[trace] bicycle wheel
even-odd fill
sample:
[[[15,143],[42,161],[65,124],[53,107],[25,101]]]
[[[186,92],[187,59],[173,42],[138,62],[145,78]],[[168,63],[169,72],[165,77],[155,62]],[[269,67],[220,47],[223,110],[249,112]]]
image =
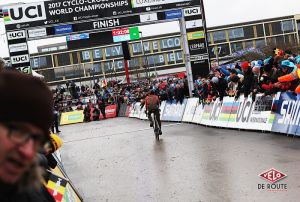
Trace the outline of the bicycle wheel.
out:
[[[157,142],[158,140],[159,142],[159,134],[160,130],[159,125],[155,114],[154,116],[154,130]]]

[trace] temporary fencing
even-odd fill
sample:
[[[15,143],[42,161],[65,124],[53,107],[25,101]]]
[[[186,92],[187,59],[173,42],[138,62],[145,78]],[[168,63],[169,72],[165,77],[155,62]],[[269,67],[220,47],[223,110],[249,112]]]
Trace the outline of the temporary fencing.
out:
[[[296,95],[289,93],[277,93],[275,97],[268,96],[264,96],[261,94],[256,95],[254,100],[251,96],[246,98],[242,95],[236,100],[232,97],[224,97],[223,102],[218,99],[211,103],[206,104],[199,103],[198,98],[192,98],[184,100],[182,104],[173,101],[172,103],[164,102],[161,105],[161,120],[166,121],[185,122],[194,123],[207,126],[227,128],[265,131],[274,132],[292,135],[300,136],[300,100],[298,100]],[[141,108],[140,103],[135,103],[129,113],[132,118],[146,119],[144,108]]]

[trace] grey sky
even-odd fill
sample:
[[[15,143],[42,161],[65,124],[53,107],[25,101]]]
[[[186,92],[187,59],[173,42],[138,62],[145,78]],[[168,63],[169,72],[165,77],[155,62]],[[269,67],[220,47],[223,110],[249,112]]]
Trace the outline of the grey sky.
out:
[[[220,0],[204,0],[205,9],[207,22],[208,27],[250,21],[270,18],[284,16],[289,15],[300,14],[300,0],[287,0],[283,1],[279,0],[228,0],[224,1]],[[3,20],[1,18],[0,22],[0,47],[6,47],[5,38],[2,34],[6,33],[5,32]],[[0,0],[0,5],[11,3],[24,2],[36,2],[41,0]],[[7,56],[7,50],[0,49],[0,56]]]

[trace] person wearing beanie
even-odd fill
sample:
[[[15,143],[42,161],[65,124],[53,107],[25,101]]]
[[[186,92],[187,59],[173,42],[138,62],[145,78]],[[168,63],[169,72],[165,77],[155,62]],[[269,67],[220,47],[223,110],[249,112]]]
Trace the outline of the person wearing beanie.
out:
[[[236,94],[235,99],[238,99],[240,95],[240,93],[244,93],[245,98],[249,97],[248,96],[252,91],[254,89],[255,83],[254,75],[251,68],[250,67],[250,63],[247,61],[246,61],[241,64],[241,66],[244,74],[244,78],[243,80],[238,87],[237,90]]]
[[[37,78],[14,71],[5,71],[0,73],[0,94],[4,99],[0,99],[0,189],[0,202],[33,202],[37,201],[46,202],[55,202],[53,198],[42,184],[37,159],[36,159],[38,151],[50,137],[48,132],[53,121],[52,106],[52,93],[43,81]]]

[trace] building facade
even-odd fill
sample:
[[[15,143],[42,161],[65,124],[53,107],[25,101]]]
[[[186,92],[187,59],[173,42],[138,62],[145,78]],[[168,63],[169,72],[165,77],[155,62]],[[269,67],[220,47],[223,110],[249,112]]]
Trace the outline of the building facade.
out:
[[[64,83],[69,80],[75,82],[108,78],[120,78],[124,77],[125,73],[122,47],[121,44],[116,44],[106,45],[74,50],[64,50],[65,44],[58,44],[53,46],[38,47],[39,53],[31,55],[31,65],[34,70],[45,77],[45,80],[51,85],[56,85]],[[135,79],[146,76],[161,75],[185,71],[185,63],[184,59],[182,39],[179,33],[176,33],[172,35],[155,37],[137,41],[129,42],[129,48],[132,58],[129,62],[129,68],[130,78]]]
[[[56,85],[64,83],[67,81],[88,81],[100,78],[122,78],[125,74],[123,56],[121,44],[100,45],[95,41],[96,46],[80,49],[80,42],[74,50],[66,49],[68,44],[57,44],[53,46],[49,46],[39,47],[39,53],[31,55],[31,64],[33,69],[44,76],[46,81],[51,85]],[[232,58],[231,54],[252,47],[257,48],[261,48],[267,45],[288,44],[299,44],[300,32],[300,15],[293,15],[282,17],[262,20],[236,24],[208,28],[207,36],[209,45],[209,51],[211,62],[224,60]],[[174,73],[185,71],[185,56],[183,49],[182,37],[180,33],[173,33],[175,34],[164,36],[158,36],[141,40],[129,42],[129,48],[133,59],[129,61],[129,67],[130,77],[134,79],[141,77]]]
[[[208,28],[208,32],[209,52],[211,60],[220,60],[228,58],[234,53],[241,50],[253,47],[256,48],[261,48],[268,45],[291,44],[299,44],[300,28],[300,15],[295,15],[289,16],[262,20],[243,23],[221,26]]]

